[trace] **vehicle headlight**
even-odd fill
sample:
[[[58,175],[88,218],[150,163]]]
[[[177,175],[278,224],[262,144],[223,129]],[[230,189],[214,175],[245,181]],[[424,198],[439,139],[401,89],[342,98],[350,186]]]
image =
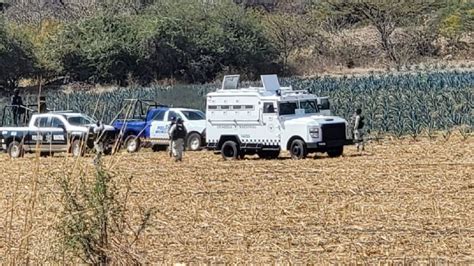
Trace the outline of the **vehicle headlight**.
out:
[[[311,137],[314,138],[319,138],[320,129],[317,127],[311,127],[313,128],[309,128],[309,132]]]

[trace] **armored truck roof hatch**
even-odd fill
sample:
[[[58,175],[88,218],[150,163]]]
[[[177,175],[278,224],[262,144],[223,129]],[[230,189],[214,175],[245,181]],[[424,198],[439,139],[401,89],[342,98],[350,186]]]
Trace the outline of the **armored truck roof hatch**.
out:
[[[223,80],[222,87],[221,89],[224,90],[236,90],[238,87],[239,83],[240,75],[226,75]]]
[[[280,90],[280,86],[277,75],[261,75],[261,79],[264,87],[266,91],[276,92],[276,91]]]

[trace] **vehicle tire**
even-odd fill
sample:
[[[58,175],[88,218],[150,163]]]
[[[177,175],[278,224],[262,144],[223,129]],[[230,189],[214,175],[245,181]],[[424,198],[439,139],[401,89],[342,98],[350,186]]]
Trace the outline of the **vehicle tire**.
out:
[[[43,157],[54,156],[54,154],[55,153],[51,152],[47,151],[49,152],[40,152],[40,156]]]
[[[239,152],[237,145],[238,144],[234,141],[230,140],[225,142],[224,143],[221,148],[221,153],[222,157],[226,160],[234,160],[238,158],[240,153]]]
[[[278,158],[279,154],[280,154],[280,150],[266,150],[264,151],[260,151],[257,153],[259,157],[259,158],[266,159],[274,159]]]
[[[308,153],[306,145],[304,141],[300,139],[297,139],[293,140],[290,146],[290,150],[291,158],[297,160],[306,158],[306,157]]]
[[[136,137],[138,136],[133,135],[129,135],[125,140],[125,146],[126,150],[130,153],[134,153],[139,151],[140,147],[140,139]]]
[[[84,143],[82,143],[80,139],[76,139],[72,142],[71,149],[71,154],[75,157],[80,157],[84,155],[85,151]]]
[[[189,151],[196,151],[200,149],[202,144],[201,142],[202,139],[200,134],[196,133],[192,133],[188,136],[187,140],[187,144],[186,146]]]
[[[15,140],[8,145],[7,151],[8,155],[12,158],[19,158],[24,156],[24,150],[21,143]]]
[[[156,144],[152,146],[152,150],[153,152],[166,151],[167,149],[168,148],[164,145],[158,145]]]
[[[343,153],[343,146],[339,147],[333,148],[327,151],[329,157],[333,158],[336,157],[340,157]]]

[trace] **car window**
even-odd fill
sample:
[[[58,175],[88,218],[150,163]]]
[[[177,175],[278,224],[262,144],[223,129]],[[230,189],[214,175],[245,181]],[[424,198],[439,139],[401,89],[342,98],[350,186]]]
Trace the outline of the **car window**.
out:
[[[266,102],[268,103],[264,103],[264,113],[275,113],[275,111],[274,104],[270,102]]]
[[[78,126],[89,125],[94,123],[94,121],[93,121],[87,117],[83,116],[70,116],[66,118],[71,125]]]
[[[38,127],[42,128],[44,127],[48,127],[50,126],[48,122],[48,117],[40,117],[38,118],[37,118],[35,122],[35,126]]]
[[[152,120],[157,121],[163,121],[164,119],[165,111],[161,110],[163,111],[160,111],[154,116]]]
[[[180,118],[182,118],[179,114],[173,111],[169,111],[168,116],[168,121],[172,121],[173,116],[175,119]]]
[[[320,109],[323,110],[329,110],[330,108],[330,106],[329,99],[325,98],[323,99],[321,99]]]
[[[181,111],[185,117],[189,120],[205,120],[205,114],[203,112],[199,111]]]
[[[64,123],[59,119],[55,117],[53,117],[51,121],[51,127],[56,128],[63,126],[64,126]]]
[[[295,102],[288,102],[286,103],[280,103],[279,108],[279,114],[282,115],[290,115],[295,114],[295,110],[297,109],[297,103]]]

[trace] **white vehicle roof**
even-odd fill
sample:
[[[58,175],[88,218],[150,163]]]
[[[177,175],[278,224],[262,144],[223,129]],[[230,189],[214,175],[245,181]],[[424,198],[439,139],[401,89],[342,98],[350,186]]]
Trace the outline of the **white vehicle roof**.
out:
[[[262,75],[261,78],[263,87],[258,87],[238,88],[238,75],[233,75],[229,76],[225,76],[223,83],[222,88],[214,92],[209,93],[208,96],[233,96],[231,97],[240,96],[253,96],[261,98],[265,100],[293,101],[298,100],[313,100],[317,98],[315,95],[311,94],[307,91],[303,90],[295,90],[291,87],[280,87],[278,80],[276,75]]]

